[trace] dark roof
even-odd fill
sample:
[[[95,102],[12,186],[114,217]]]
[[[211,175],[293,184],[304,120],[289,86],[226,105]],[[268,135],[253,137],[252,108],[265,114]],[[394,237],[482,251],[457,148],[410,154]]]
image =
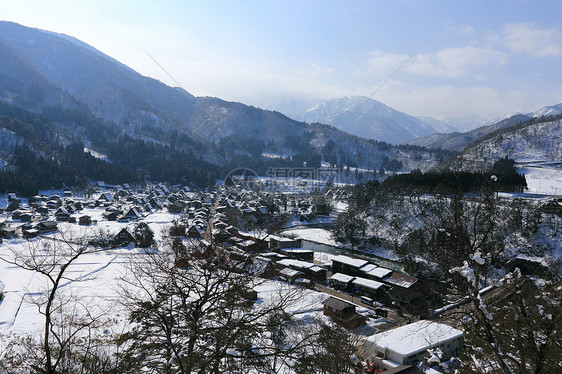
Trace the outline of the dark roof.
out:
[[[343,310],[348,307],[354,307],[354,305],[340,299],[335,298],[333,297],[329,297],[329,298],[323,301],[323,304],[335,310]]]
[[[405,274],[394,272],[393,272],[391,276],[385,279],[384,280],[384,281],[393,285],[398,286],[404,288],[409,288],[417,282],[417,278]]]

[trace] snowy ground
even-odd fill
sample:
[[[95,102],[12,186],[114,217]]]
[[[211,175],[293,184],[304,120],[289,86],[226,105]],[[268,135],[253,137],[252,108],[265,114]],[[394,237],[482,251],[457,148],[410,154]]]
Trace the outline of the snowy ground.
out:
[[[527,192],[532,193],[552,195],[562,195],[562,168],[554,168],[540,167],[539,165],[533,166],[529,165],[518,169],[519,172],[524,174],[529,188]]]
[[[283,235],[296,238],[308,240],[315,242],[337,247],[338,243],[334,240],[330,231],[326,229],[318,228],[311,228],[302,227],[298,228],[295,228],[283,231]]]
[[[69,279],[60,288],[66,293],[71,293],[83,303],[122,322],[127,312],[119,305],[119,282],[131,264],[142,260],[145,255],[142,249],[130,247],[84,255],[68,269]],[[33,301],[38,300],[49,290],[49,285],[44,277],[38,273],[25,270],[0,260],[0,280],[5,283],[4,298],[0,303],[0,355],[4,345],[15,335],[37,334],[41,331],[44,321]],[[132,224],[103,221],[101,215],[102,209],[85,209],[80,213],[89,215],[98,220],[97,224],[87,228],[74,224],[60,224],[59,229],[67,235],[76,235],[93,234],[102,231],[116,234],[121,228]],[[309,319],[322,317],[322,302],[327,296],[319,292],[311,290],[303,290],[297,302],[287,312],[296,314],[297,318]],[[154,231],[157,240],[162,239],[164,232],[175,215],[167,213],[154,213],[143,219]],[[266,300],[274,294],[296,288],[281,282],[267,281],[257,289],[259,297]],[[12,250],[20,252],[30,243],[26,240],[17,238],[6,240],[0,245],[0,256],[10,256]],[[43,239],[32,239],[33,244]]]

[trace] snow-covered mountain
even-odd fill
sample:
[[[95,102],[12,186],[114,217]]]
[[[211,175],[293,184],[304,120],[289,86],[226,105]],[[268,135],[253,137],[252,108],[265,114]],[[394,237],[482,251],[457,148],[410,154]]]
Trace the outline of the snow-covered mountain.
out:
[[[551,106],[546,106],[533,112],[523,114],[519,113],[501,116],[497,116],[484,122],[485,124],[466,132],[457,132],[446,134],[434,134],[408,141],[407,144],[422,146],[430,148],[439,148],[454,151],[461,151],[470,144],[485,136],[503,128],[512,126],[519,122],[525,121],[531,118],[535,118],[543,116],[552,116],[562,114],[562,102]],[[494,122],[485,123],[491,120]]]
[[[487,135],[465,148],[462,153],[455,162],[459,162],[461,167],[467,169],[480,169],[491,166],[497,159],[505,157],[511,158],[518,162],[528,162],[532,161],[539,164],[552,164],[559,165],[562,161],[562,115],[550,118],[537,117],[513,126],[501,129]]]
[[[520,122],[528,120],[531,117],[520,114],[502,120],[491,125],[478,128],[465,133],[436,134],[411,140],[407,144],[427,147],[445,149],[451,151],[462,151],[465,147],[481,138],[482,137],[500,129],[512,126]]]
[[[381,168],[406,171],[415,168],[426,170],[450,155],[446,152],[392,146],[352,135],[330,126],[299,122],[280,113],[211,97],[196,97],[181,88],[168,86],[157,80],[144,76],[88,45],[68,36],[0,21],[0,143],[1,168],[31,168],[9,155],[22,138],[26,149],[34,155],[48,155],[55,152],[48,160],[76,156],[76,150],[88,149],[88,155],[103,154],[113,162],[113,170],[104,164],[98,178],[104,179],[109,174],[116,180],[127,174],[131,180],[144,180],[147,175],[159,181],[183,182],[201,176],[207,184],[236,167],[249,167],[265,174],[269,167],[301,167],[305,164],[315,167],[325,164],[373,170]],[[281,155],[276,159],[263,158],[262,154]],[[76,173],[87,170],[65,164]],[[354,107],[360,113],[372,104]],[[96,160],[86,159],[86,163],[95,164]],[[84,179],[93,175],[81,175]],[[36,175],[29,175],[31,181]]]
[[[454,124],[451,124],[445,121],[436,119],[432,117],[422,116],[414,116],[418,119],[431,127],[436,130],[440,133],[444,133],[444,134],[448,133],[457,132],[461,130],[460,128],[454,126]]]
[[[317,101],[311,101],[307,103],[294,101],[286,101],[270,105],[267,109],[276,110],[296,120],[311,123],[317,122],[331,125],[341,130],[361,137],[383,141],[394,144],[401,144],[418,137],[433,134],[445,130],[451,130],[445,123],[439,123],[439,131],[425,121],[395,110],[378,101],[361,96],[346,96],[346,97]],[[433,120],[437,125],[437,120]]]
[[[552,116],[558,115],[562,113],[562,102],[558,102],[560,103],[550,106],[546,106],[540,109],[533,112],[526,114],[531,117]]]

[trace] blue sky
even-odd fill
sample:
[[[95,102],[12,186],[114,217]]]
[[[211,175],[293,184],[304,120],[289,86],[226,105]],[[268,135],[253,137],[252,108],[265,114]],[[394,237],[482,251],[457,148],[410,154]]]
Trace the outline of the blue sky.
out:
[[[524,1],[409,1],[258,0],[222,1],[12,1],[0,0],[0,18],[29,26],[72,35],[138,71],[174,86],[176,81],[185,89],[196,96],[212,96],[262,107],[272,102],[287,99],[330,98],[351,95],[369,96],[405,113],[440,118],[452,117],[477,118],[509,113],[530,111],[562,101],[562,0]]]

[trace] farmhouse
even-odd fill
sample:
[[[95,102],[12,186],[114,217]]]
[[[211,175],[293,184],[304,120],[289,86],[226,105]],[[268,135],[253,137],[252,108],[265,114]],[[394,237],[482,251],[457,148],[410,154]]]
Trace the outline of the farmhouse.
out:
[[[355,278],[355,277],[340,273],[334,273],[328,280],[330,286],[338,290],[340,290],[346,292],[351,292],[353,288],[353,286],[352,282]]]
[[[335,275],[335,273],[340,273],[357,276],[362,275],[361,271],[359,269],[368,264],[368,261],[349,257],[344,255],[338,255],[332,259],[332,271]]]
[[[304,273],[306,278],[314,281],[323,282],[326,280],[327,270],[319,266],[309,262],[290,259],[284,259],[277,262],[277,264],[283,267],[288,267],[301,272]]]
[[[366,317],[356,313],[356,309],[355,305],[334,297],[330,297],[323,302],[324,305],[323,314],[330,317],[339,324],[349,329],[364,325],[366,321]]]
[[[421,320],[416,322],[374,335],[370,336],[365,342],[364,347],[364,358],[368,359],[376,364],[380,370],[389,369],[401,365],[405,365],[414,364],[422,359],[426,353],[427,349],[434,348],[439,348],[443,353],[443,358],[446,359],[458,354],[463,345],[464,339],[463,332],[445,324],[426,320]]]
[[[386,286],[382,283],[369,279],[358,277],[356,277],[352,282],[356,294],[358,294],[361,296],[366,296],[374,300],[378,301],[382,301],[385,299],[384,290]]]
[[[392,270],[391,270],[371,264],[366,264],[366,265],[360,268],[359,270],[363,273],[362,276],[366,278],[375,280],[380,281],[392,273]]]
[[[285,255],[290,258],[303,261],[308,261],[312,262],[313,260],[314,252],[311,250],[309,250],[301,248],[283,248],[279,250],[280,253]]]

